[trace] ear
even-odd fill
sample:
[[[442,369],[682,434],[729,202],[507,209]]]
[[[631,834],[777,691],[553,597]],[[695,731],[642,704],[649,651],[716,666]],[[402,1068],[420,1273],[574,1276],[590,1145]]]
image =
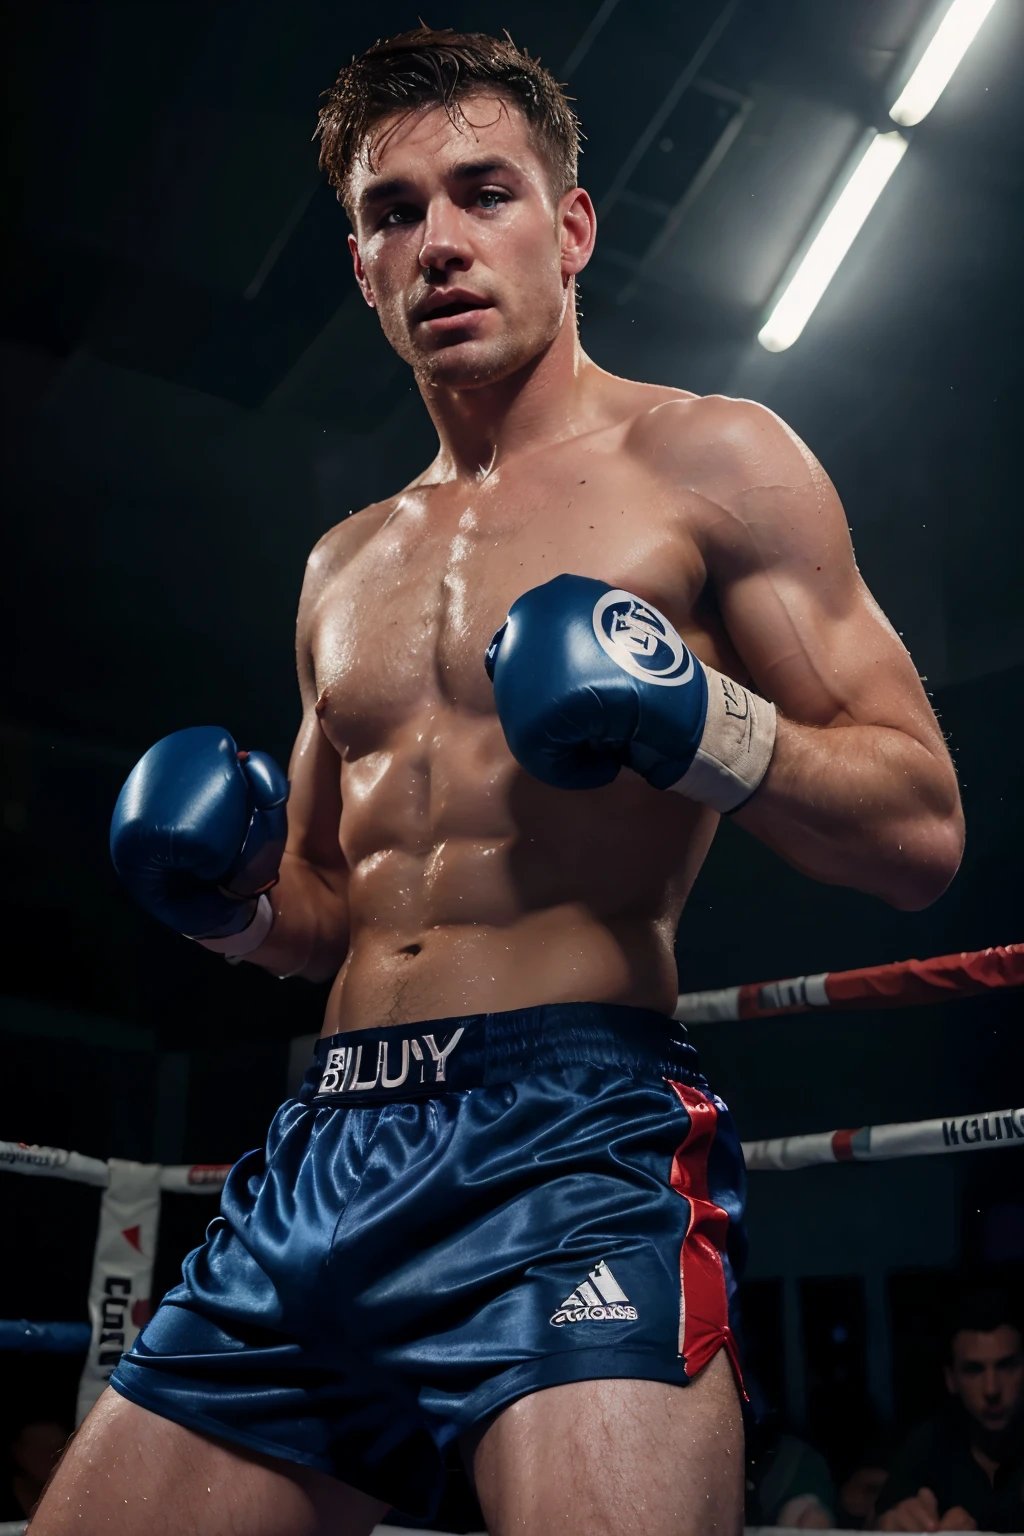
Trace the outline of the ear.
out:
[[[367,304],[372,308],[376,307],[373,293],[362,263],[356,239],[352,233],[348,235],[348,246],[352,257],[355,276],[360,289]]]
[[[561,269],[564,278],[573,278],[586,267],[592,254],[596,237],[596,214],[590,195],[582,189],[576,188],[563,196],[559,204]]]
[[[945,1383],[948,1393],[952,1395],[957,1395],[957,1389],[955,1375],[953,1369],[948,1366],[944,1366],[944,1373]]]

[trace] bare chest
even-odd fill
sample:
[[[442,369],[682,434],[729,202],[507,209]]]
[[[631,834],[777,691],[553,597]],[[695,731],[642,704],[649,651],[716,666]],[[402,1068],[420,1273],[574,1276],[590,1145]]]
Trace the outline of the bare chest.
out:
[[[696,611],[706,576],[677,500],[662,486],[637,474],[635,464],[580,456],[573,463],[490,477],[474,487],[436,487],[400,496],[358,552],[328,583],[318,609],[313,641],[321,723],[343,757],[351,760],[379,750],[410,724],[426,730],[452,710],[483,716],[493,715],[493,695],[482,664],[485,648],[517,596],[567,571],[633,589],[660,607],[703,654],[718,648]]]

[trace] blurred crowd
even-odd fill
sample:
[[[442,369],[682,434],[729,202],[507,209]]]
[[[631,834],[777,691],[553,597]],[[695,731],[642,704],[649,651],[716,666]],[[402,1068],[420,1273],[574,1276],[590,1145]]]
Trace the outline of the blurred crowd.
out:
[[[945,1396],[935,1403],[933,1415],[892,1448],[880,1437],[860,1456],[848,1457],[845,1466],[834,1466],[807,1441],[779,1429],[770,1416],[754,1428],[748,1439],[748,1524],[801,1529],[869,1529],[898,1532],[971,1531],[1024,1532],[1024,1339],[1018,1307],[1005,1292],[981,1291],[962,1297],[950,1317],[945,1342]],[[851,1439],[858,1439],[856,1426],[851,1426]]]

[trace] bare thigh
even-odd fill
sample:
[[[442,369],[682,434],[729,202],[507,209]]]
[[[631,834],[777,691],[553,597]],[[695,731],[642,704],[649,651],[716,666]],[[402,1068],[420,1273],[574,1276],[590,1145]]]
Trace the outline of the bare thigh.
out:
[[[136,1406],[108,1388],[69,1446],[30,1523],[31,1536],[140,1536],[226,1536],[318,1536],[367,1536],[389,1507],[320,1472],[250,1454],[207,1438]]]
[[[473,1462],[478,1494],[492,1536],[690,1536],[737,1536],[743,1525],[743,1432],[737,1392],[725,1351],[721,1351],[689,1387],[637,1380],[600,1380],[549,1388],[522,1399],[502,1412],[480,1440]]]

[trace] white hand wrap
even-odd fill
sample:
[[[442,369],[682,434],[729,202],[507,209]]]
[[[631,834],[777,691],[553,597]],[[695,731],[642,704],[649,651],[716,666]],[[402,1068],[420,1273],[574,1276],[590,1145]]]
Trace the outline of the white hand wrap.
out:
[[[776,732],[776,707],[705,664],[708,692],[708,709],[701,742],[691,766],[669,789],[723,813],[735,810],[754,793],[766,773],[773,751]]]
[[[265,893],[259,897],[253,919],[246,928],[237,933],[220,937],[204,937],[189,936],[209,950],[233,959],[244,957],[259,947],[269,935],[274,921],[274,912],[268,897]]]

